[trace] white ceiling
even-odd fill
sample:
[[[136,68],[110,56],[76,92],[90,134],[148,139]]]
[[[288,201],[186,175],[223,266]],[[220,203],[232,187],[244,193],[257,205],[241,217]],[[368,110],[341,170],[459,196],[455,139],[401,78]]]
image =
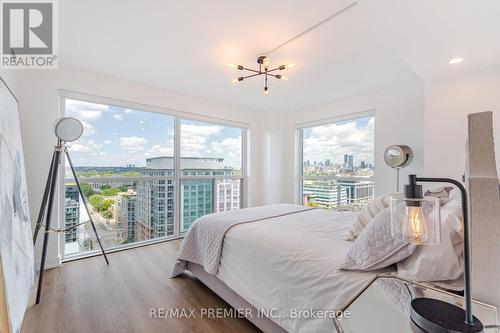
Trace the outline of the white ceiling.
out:
[[[250,110],[283,111],[301,109],[410,80],[448,76],[485,67],[500,60],[500,0],[361,0],[351,9],[270,55],[273,64],[294,63],[296,67],[288,71],[289,81],[270,81],[270,95],[263,95],[263,82],[260,77],[232,85],[231,79],[239,74],[227,66],[228,62],[254,66],[257,55],[271,49],[352,2],[348,0],[237,1],[231,0],[198,1],[126,0],[67,0],[59,2],[60,62],[65,65],[81,68],[121,78],[209,99]],[[448,64],[450,58],[464,56],[464,62],[453,66]]]

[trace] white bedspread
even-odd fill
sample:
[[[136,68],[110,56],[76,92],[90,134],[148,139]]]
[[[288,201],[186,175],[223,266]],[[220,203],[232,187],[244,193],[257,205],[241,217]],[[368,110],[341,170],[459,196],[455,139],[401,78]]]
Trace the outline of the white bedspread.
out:
[[[354,213],[346,212],[333,212],[317,209],[272,219],[272,224],[268,221],[261,221],[234,226],[226,233],[217,277],[223,281],[234,291],[258,309],[265,309],[272,314],[272,320],[289,332],[335,332],[331,318],[306,318],[307,312],[297,317],[292,316],[300,310],[317,310],[334,311],[350,298],[376,274],[381,272],[360,272],[338,271],[338,267],[352,243],[344,240],[344,236],[354,217]]]
[[[199,264],[209,273],[215,275],[218,271],[221,253],[225,234],[231,228],[237,225],[253,222],[260,221],[266,222],[280,216],[289,216],[302,211],[311,210],[311,208],[303,206],[288,204],[271,205],[249,208],[238,210],[206,215],[196,220],[189,230],[181,246],[176,263],[173,268],[171,273],[171,277],[175,277],[182,273],[187,267],[186,263],[187,261]]]

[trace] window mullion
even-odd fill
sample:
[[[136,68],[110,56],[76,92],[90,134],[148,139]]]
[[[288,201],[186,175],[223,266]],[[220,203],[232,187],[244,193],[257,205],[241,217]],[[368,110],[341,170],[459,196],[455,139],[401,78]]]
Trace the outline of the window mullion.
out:
[[[180,159],[181,151],[181,145],[180,118],[175,117],[174,122],[174,164],[175,188],[174,203],[175,208],[174,217],[174,236],[180,236],[181,210],[181,204],[182,206],[181,197],[181,157]]]

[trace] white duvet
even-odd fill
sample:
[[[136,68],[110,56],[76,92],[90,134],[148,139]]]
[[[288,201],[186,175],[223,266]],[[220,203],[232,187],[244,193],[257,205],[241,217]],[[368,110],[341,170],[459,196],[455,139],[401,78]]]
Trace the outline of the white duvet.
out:
[[[347,212],[334,212],[316,209],[267,220],[237,225],[227,231],[224,238],[221,258],[217,277],[223,281],[234,291],[258,309],[265,310],[272,320],[289,332],[334,332],[333,321],[329,318],[310,318],[314,314],[320,317],[336,310],[359,290],[380,271],[372,272],[359,272],[339,271],[338,267],[352,243],[343,239],[352,221],[355,213]],[[318,310],[327,311],[322,315]]]

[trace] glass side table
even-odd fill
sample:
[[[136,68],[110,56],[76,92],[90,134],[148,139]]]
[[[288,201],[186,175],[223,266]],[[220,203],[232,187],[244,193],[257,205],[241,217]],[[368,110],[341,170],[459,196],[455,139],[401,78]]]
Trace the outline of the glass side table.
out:
[[[439,299],[463,307],[464,301],[463,297],[436,287],[426,284],[413,282],[390,274],[379,274],[366,286],[339,309],[337,317],[333,319],[335,327],[338,333],[398,333],[413,332],[410,325],[410,303],[413,298],[424,297]],[[500,333],[499,322],[499,308],[481,302],[473,301],[473,314],[483,322],[485,333]]]

